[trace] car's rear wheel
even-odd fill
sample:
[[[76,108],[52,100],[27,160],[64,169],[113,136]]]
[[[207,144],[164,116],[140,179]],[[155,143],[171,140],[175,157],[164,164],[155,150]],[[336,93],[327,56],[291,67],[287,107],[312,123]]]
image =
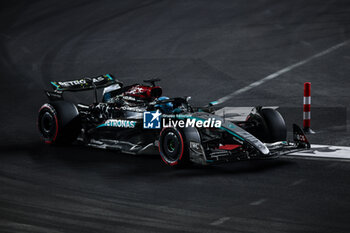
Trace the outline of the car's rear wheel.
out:
[[[174,166],[182,166],[188,163],[189,158],[188,153],[188,149],[186,145],[185,146],[185,141],[183,133],[179,130],[175,128],[165,128],[161,131],[159,139],[159,151],[162,159],[167,165]]]
[[[39,112],[38,121],[38,128],[43,140],[46,142],[44,143],[50,143],[55,142],[58,135],[58,123],[57,114],[54,108],[49,104],[45,104],[40,108]]]
[[[69,102],[61,101],[56,101],[58,102],[46,103],[40,108],[37,123],[38,128],[42,138],[44,142],[49,144],[54,143],[70,143],[74,141],[80,133],[81,127],[79,113],[74,104]]]

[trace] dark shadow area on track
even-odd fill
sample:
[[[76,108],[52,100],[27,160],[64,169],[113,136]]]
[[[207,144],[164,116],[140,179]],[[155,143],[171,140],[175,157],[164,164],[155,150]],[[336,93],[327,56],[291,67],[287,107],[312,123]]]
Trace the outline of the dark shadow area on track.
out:
[[[23,154],[34,160],[39,165],[53,164],[56,162],[65,164],[68,166],[84,168],[86,164],[88,168],[92,164],[99,166],[105,164],[118,164],[118,166],[123,166],[126,170],[131,169],[135,169],[124,175],[138,176],[143,174],[154,175],[160,175],[163,173],[168,173],[170,168],[174,173],[174,177],[179,176],[179,180],[186,176],[201,176],[206,175],[210,176],[214,175],[230,175],[248,173],[259,173],[276,168],[283,168],[283,166],[292,166],[296,162],[277,159],[242,161],[230,164],[220,164],[209,166],[190,165],[182,168],[174,168],[163,164],[160,160],[159,154],[150,154],[136,155],[124,154],[111,150],[104,150],[95,148],[91,148],[78,145],[74,146],[57,146],[43,145],[39,142],[26,145],[14,146],[3,146],[1,150],[2,158],[8,157],[15,158],[20,158]],[[105,173],[107,171],[103,169]]]
[[[318,1],[219,1],[166,1],[78,1],[16,1],[2,5],[0,17],[0,130],[0,232],[72,232],[216,232],[308,232],[349,232],[350,188],[350,163],[331,160],[306,160],[281,157],[275,160],[249,161],[203,167],[198,166],[182,169],[173,169],[164,165],[158,155],[132,155],[80,146],[49,146],[40,142],[35,123],[38,109],[46,100],[42,89],[49,89],[50,80],[68,80],[111,73],[126,84],[138,83],[147,78],[161,78],[164,95],[173,96],[192,95],[193,105],[203,105],[231,93],[275,72],[327,49],[350,38],[350,3],[344,0]],[[235,97],[224,104],[228,106],[254,106],[259,105],[280,106],[288,124],[295,123],[301,124],[303,84],[306,80],[312,82],[312,127],[319,133],[310,137],[310,142],[337,145],[350,145],[349,125],[350,109],[349,75],[350,47],[347,45],[341,48]],[[84,93],[80,96],[65,95],[76,102],[91,102],[92,93]]]

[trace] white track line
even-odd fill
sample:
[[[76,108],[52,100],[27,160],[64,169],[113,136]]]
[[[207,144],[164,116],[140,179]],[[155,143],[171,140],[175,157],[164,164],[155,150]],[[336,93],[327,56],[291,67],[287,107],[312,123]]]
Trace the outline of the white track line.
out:
[[[261,79],[255,82],[254,82],[247,86],[237,90],[234,92],[215,101],[212,101],[216,104],[220,104],[228,100],[237,95],[245,92],[251,90],[251,89],[260,85],[268,81],[276,78],[282,75],[283,74],[288,72],[311,61],[315,59],[325,55],[337,49],[346,45],[350,41],[345,41],[341,43],[340,43],[329,48],[306,59],[286,67]]]
[[[303,151],[290,154],[289,153],[288,156],[303,157],[324,158],[331,159],[343,159],[350,160],[350,147],[341,146],[321,145],[312,144],[310,150]]]

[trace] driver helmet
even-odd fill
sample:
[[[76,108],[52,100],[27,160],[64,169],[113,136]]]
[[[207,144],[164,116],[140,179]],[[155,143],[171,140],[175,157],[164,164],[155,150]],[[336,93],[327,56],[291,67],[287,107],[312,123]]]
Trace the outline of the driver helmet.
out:
[[[169,102],[168,103],[160,104],[155,105],[155,107],[159,107],[163,113],[167,114],[172,113],[173,109],[173,103]],[[159,97],[158,100],[165,100],[169,99],[169,97],[163,96],[161,97]]]

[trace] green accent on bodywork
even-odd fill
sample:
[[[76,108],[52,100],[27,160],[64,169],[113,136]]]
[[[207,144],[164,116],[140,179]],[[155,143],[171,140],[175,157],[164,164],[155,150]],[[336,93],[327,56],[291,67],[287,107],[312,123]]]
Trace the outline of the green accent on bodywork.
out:
[[[55,83],[56,82],[51,82],[51,84],[55,86],[57,89],[58,90],[60,90],[60,86]]]
[[[210,102],[210,105],[214,105],[218,104],[218,101],[214,101]]]
[[[113,78],[109,75],[111,74],[107,74],[104,76],[108,77],[109,80],[113,80]]]
[[[173,111],[174,114],[178,114],[181,113],[182,110],[178,108],[175,108]]]
[[[107,125],[104,123],[96,127],[97,128],[103,127]]]
[[[223,127],[220,127],[220,129],[222,129],[226,131],[236,137],[243,141],[244,141],[244,139],[238,135],[231,131]]]
[[[169,149],[172,153],[175,149],[175,142],[173,138],[169,143],[168,146]]]

